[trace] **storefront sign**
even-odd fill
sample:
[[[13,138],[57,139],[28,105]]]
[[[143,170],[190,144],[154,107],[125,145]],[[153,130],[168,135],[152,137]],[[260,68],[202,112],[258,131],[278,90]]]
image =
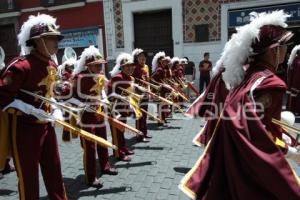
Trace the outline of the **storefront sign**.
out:
[[[292,16],[287,19],[287,22],[295,22],[299,21],[300,23],[300,3],[293,3],[295,4],[276,5],[260,7],[243,9],[228,11],[228,26],[229,28],[233,28],[237,26],[245,25],[245,24],[249,23],[250,19],[249,14],[252,12],[268,12],[278,10],[283,10],[291,15]]]
[[[99,29],[97,28],[91,28],[89,29],[84,29],[72,30],[62,31],[64,38],[59,44],[59,48],[61,49],[67,47],[77,48],[80,47],[87,47],[91,45],[93,45],[97,46],[97,38],[99,34]]]

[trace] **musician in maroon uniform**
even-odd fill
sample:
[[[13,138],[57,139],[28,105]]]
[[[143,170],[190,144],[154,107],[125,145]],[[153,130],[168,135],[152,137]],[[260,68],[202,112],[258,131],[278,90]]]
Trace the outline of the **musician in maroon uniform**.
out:
[[[126,118],[130,116],[132,112],[130,111],[129,104],[123,101],[122,98],[129,94],[124,94],[120,88],[126,89],[130,88],[133,81],[133,77],[131,77],[135,67],[132,56],[126,53],[121,53],[117,58],[116,64],[113,69],[110,73],[112,77],[108,84],[108,90],[109,98],[113,106],[113,114],[116,110],[120,115],[118,120],[119,120],[125,123],[128,122]],[[119,150],[114,150],[114,156],[119,159],[123,161],[131,161],[131,157],[128,155],[132,155],[135,153],[127,147],[125,142],[124,131],[119,130],[111,126],[113,142],[113,144],[117,146]]]
[[[144,85],[137,79],[140,79],[148,82],[150,78],[149,77],[149,71],[148,66],[144,63],[146,63],[146,56],[145,52],[141,49],[136,49],[132,52],[133,60],[134,58],[135,67],[134,71],[132,75],[135,79],[135,83],[139,84],[140,85]],[[143,114],[141,118],[137,120],[136,121],[136,128],[142,132],[143,132],[144,136],[145,137],[139,136],[137,137],[138,141],[146,142],[150,141],[146,138],[152,138],[149,134],[148,136],[147,127],[147,114],[143,112]],[[144,93],[136,88],[135,89],[135,93],[136,93],[143,96],[140,103],[140,107],[147,111],[148,109],[148,101],[149,103],[148,95]]]
[[[58,73],[59,81],[57,81],[58,85],[56,93],[56,98],[63,101],[64,100],[68,99],[71,94],[70,95],[70,90],[72,87],[73,72],[77,61],[76,60],[75,58],[71,58],[67,60],[63,63],[64,64],[58,66]],[[69,142],[71,139],[71,135],[72,131],[70,131],[65,128],[63,130],[62,136],[62,140],[65,142]],[[69,113],[65,112],[64,115],[65,121],[72,124],[76,124],[76,119],[69,115]],[[72,134],[72,137],[76,138],[77,136],[78,135]]]
[[[300,66],[300,45],[298,45],[294,47],[291,53],[288,64],[289,65],[288,70],[288,87],[290,94],[290,98],[288,102],[288,107],[294,114],[299,115],[300,113]]]
[[[90,46],[83,51],[80,57],[79,62],[74,72],[75,73],[74,88],[74,92],[76,99],[82,103],[90,106],[96,110],[103,112],[104,108],[101,104],[99,100],[104,98],[107,96],[104,93],[105,81],[105,77],[102,70],[102,64],[106,63],[98,49],[93,46]],[[100,164],[102,174],[117,175],[117,170],[109,163],[108,149],[95,144],[95,142],[87,140],[81,137],[81,143],[84,150],[83,162],[87,184],[94,187],[102,187],[101,181],[97,178],[96,161],[96,152],[97,152]],[[95,112],[84,112],[81,118],[80,126],[85,130],[107,140],[106,127],[104,120],[98,116]]]
[[[299,179],[286,159],[283,151],[278,146],[285,145],[282,139],[282,131],[281,127],[273,123],[272,119],[280,120],[282,101],[286,88],[285,83],[275,75],[276,67],[284,61],[287,48],[286,44],[293,34],[285,29],[287,25],[285,22],[288,15],[281,10],[270,13],[251,13],[251,23],[241,27],[226,45],[224,49],[222,63],[225,69],[221,76],[229,90],[225,103],[211,136],[205,150],[193,168],[182,181],[181,189],[192,198],[201,199],[300,199]],[[297,148],[287,147],[288,154],[299,154]],[[248,69],[244,70],[245,63],[249,64]]]
[[[152,64],[152,74],[151,78],[153,82],[154,81],[155,84],[160,83],[162,83],[163,84],[166,78],[170,78],[171,76],[171,72],[168,65],[169,65],[170,61],[166,56],[164,52],[159,52],[153,57]],[[158,110],[159,118],[165,122],[166,123],[167,122],[166,119],[167,117],[170,112],[169,106],[163,103],[159,103],[161,104],[158,104]],[[172,92],[171,91],[165,87],[161,87],[160,91],[159,92],[161,97],[166,97],[168,93]],[[159,123],[158,123],[158,125],[163,125]]]
[[[20,199],[39,199],[39,165],[40,167],[48,194],[48,198],[52,200],[58,200],[67,199],[64,189],[59,155],[57,141],[54,129],[49,121],[50,115],[46,114],[52,109],[48,105],[21,91],[24,90],[41,95],[48,98],[52,97],[51,84],[55,81],[57,64],[52,60],[52,56],[58,51],[58,42],[63,38],[57,28],[56,19],[48,15],[43,14],[36,16],[30,16],[29,20],[24,23],[18,36],[23,56],[15,59],[7,67],[1,76],[0,83],[0,107],[11,114],[11,135],[13,155],[13,159],[18,177],[19,195]]]

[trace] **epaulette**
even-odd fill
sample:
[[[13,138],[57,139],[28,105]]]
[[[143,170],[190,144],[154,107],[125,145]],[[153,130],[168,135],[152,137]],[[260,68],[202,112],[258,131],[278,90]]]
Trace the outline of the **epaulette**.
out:
[[[5,66],[5,67],[1,69],[0,73],[0,77],[6,70],[10,69],[8,68],[10,67],[16,63],[20,61],[22,61],[26,60],[27,57],[25,56],[20,56],[13,58],[9,63],[9,64]]]

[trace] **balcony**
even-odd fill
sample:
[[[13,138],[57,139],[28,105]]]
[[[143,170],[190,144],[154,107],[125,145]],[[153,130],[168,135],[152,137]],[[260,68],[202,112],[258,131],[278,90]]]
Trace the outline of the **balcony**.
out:
[[[85,2],[85,0],[41,0],[41,6],[45,7],[58,6],[68,4],[74,3]]]
[[[16,11],[18,10],[18,8],[16,4],[16,1],[14,0],[1,0],[0,3],[0,13],[4,13]]]

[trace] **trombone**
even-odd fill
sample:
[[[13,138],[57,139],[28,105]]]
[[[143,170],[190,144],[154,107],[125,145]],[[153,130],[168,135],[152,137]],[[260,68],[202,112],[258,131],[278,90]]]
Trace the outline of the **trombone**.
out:
[[[68,123],[61,120],[55,119],[50,115],[44,116],[47,117],[51,119],[56,123],[64,127],[69,130],[74,131],[72,132],[90,141],[93,141],[102,146],[102,147],[109,148],[117,149],[117,146],[114,145],[108,141],[100,137],[86,131],[82,129],[75,127]],[[32,96],[48,103],[53,105],[53,104],[59,107],[68,112],[69,112],[78,117],[78,116],[71,111],[75,111],[73,110],[79,111],[75,109],[54,101],[45,97],[39,95],[28,91],[26,90],[21,89],[22,92]]]
[[[168,104],[177,108],[178,108],[178,110],[184,114],[185,113],[178,104],[175,103],[171,101],[156,94],[150,91],[143,87],[136,84],[134,84],[132,85],[136,87],[140,90],[151,95],[155,97],[159,100]]]
[[[157,91],[160,91],[161,87],[161,85],[156,85],[144,80],[140,79],[137,79],[136,77],[136,79],[144,84],[148,85],[153,88]]]
[[[149,112],[144,109],[139,107],[140,102],[143,96],[144,95],[139,95],[132,92],[127,89],[125,89],[121,87],[118,88],[122,90],[122,92],[128,93],[126,94],[130,95],[129,98],[131,97],[135,100],[137,101],[135,102],[133,102],[129,100],[125,100],[128,101],[126,102],[133,106],[134,110],[136,113],[137,116],[140,112],[142,112],[148,115],[154,119],[158,122],[160,123],[164,123],[161,119],[157,117],[153,114]]]
[[[84,107],[77,109],[72,108],[74,107],[70,107],[58,102],[56,102],[52,100],[47,98],[28,91],[21,89],[21,91],[32,96],[41,100],[57,106],[68,112],[74,116],[75,116],[77,120],[79,117],[78,115],[84,111],[96,113],[98,115],[102,118],[105,119],[107,119],[110,124],[123,132],[125,128],[126,129],[133,133],[137,135],[143,135],[143,133],[135,128],[132,127],[114,118],[109,116],[103,112],[100,112],[87,105],[84,106]],[[76,111],[76,113],[73,112]]]
[[[290,125],[285,122],[278,120],[273,118],[272,120],[272,124],[273,123],[280,126],[284,129],[286,129],[292,131],[298,135],[300,135],[300,129],[296,127]]]
[[[180,96],[181,98],[188,102],[189,100],[189,98],[188,98],[177,89],[177,90],[172,87],[168,84],[163,81],[162,82],[162,86],[171,91],[171,94],[169,95],[174,95],[176,97]],[[151,79],[152,81],[157,83],[155,80]]]

